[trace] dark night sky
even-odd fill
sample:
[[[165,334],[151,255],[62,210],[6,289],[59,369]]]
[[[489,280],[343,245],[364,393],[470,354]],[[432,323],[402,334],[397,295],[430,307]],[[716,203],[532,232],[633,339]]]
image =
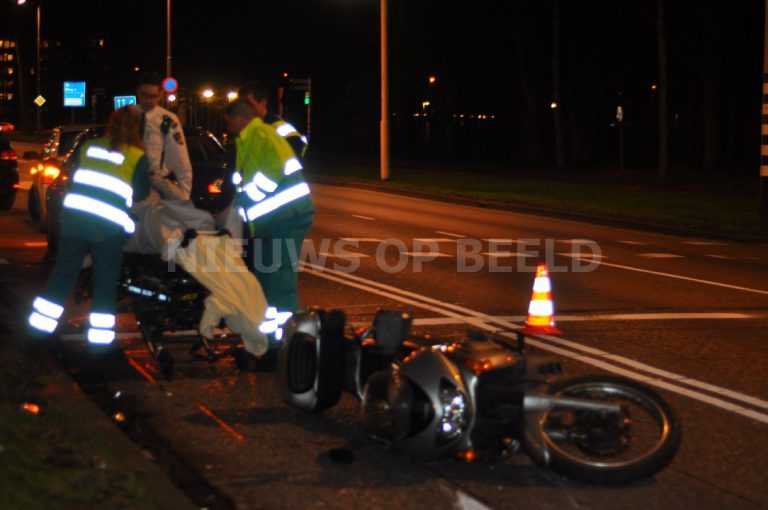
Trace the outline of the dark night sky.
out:
[[[173,73],[183,86],[195,91],[208,84],[221,88],[257,78],[272,84],[283,70],[294,76],[313,76],[313,112],[322,134],[339,145],[359,134],[375,142],[379,108],[379,4],[377,0],[283,0],[272,2],[224,2],[204,6],[197,2],[173,0]],[[499,115],[500,137],[521,141],[508,147],[509,154],[531,146],[538,130],[545,141],[551,140],[552,56],[552,0],[503,1],[499,0],[390,0],[390,84],[392,111],[406,116],[418,111],[424,99],[431,99],[437,114],[483,113]],[[742,151],[752,151],[759,122],[763,35],[763,0],[668,0],[670,104],[681,159],[699,150],[705,138],[699,127],[704,115],[717,115],[722,122],[723,149],[734,162]],[[656,101],[650,87],[657,82],[656,0],[561,0],[562,109],[571,131],[572,160],[586,159],[612,135],[608,130],[618,104],[623,104],[628,118],[627,128],[652,133]],[[106,81],[113,93],[130,93],[135,84],[134,66],[165,72],[165,1],[43,0],[43,38],[67,41],[105,38],[107,45],[110,71],[86,78]],[[14,14],[22,39],[31,44],[34,33],[32,10],[28,5],[25,17]],[[75,49],[64,67],[73,73],[95,74]],[[649,134],[636,148],[636,154],[651,153],[654,142]],[[703,112],[706,94],[718,97],[717,111]],[[438,86],[428,89],[427,75],[437,74]],[[408,148],[408,143],[395,140],[395,151]],[[354,133],[344,133],[343,125],[354,126]],[[543,142],[541,153],[552,150]],[[475,143],[473,153],[485,150]]]

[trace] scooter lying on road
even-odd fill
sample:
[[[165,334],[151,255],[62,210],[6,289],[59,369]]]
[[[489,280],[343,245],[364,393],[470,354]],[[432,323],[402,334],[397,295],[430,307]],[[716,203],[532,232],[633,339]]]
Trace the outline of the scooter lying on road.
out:
[[[372,436],[417,459],[430,460],[454,455],[465,460],[500,458],[521,448],[539,465],[576,480],[607,484],[623,483],[653,475],[671,462],[681,442],[681,427],[671,407],[656,391],[631,379],[607,375],[562,378],[560,363],[552,356],[530,351],[523,333],[487,336],[471,331],[462,342],[444,342],[410,335],[411,317],[395,312],[379,311],[370,327],[345,337],[345,315],[337,310],[308,309],[294,315],[285,328],[284,340],[278,353],[278,372],[285,402],[306,412],[319,413],[335,405],[345,389],[361,401],[367,430]]]

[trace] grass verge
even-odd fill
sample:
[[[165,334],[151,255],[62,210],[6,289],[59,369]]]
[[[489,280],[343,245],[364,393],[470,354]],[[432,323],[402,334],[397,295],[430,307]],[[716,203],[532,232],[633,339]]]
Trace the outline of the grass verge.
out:
[[[127,441],[115,440],[115,433],[104,433],[104,427],[109,425],[99,411],[82,396],[72,381],[61,372],[40,366],[10,344],[9,336],[0,337],[0,469],[0,508],[15,509],[73,509],[90,508],[135,509],[181,508],[177,495],[165,493],[165,486],[157,484],[158,473],[148,460],[144,459],[129,447]],[[33,406],[38,406],[40,412],[34,412]]]
[[[362,162],[335,162],[319,159],[308,163],[306,172],[309,178],[380,186],[384,188],[415,191],[495,203],[531,207],[567,214],[588,215],[722,235],[761,236],[759,216],[757,179],[714,176],[705,178],[701,176],[679,177],[662,181],[647,173],[629,172],[592,172],[563,174],[539,173],[449,165],[392,163],[390,181],[380,181],[378,165]]]

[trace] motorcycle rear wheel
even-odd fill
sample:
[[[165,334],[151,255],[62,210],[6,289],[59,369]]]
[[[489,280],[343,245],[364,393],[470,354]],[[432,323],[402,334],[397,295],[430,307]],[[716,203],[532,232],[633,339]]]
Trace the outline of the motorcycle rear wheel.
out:
[[[621,404],[621,415],[603,415],[594,411],[577,411],[570,409],[552,409],[539,422],[544,441],[550,454],[548,467],[571,479],[600,484],[620,484],[652,476],[670,463],[679,448],[682,434],[679,422],[671,406],[654,390],[636,381],[622,377],[603,375],[594,375],[567,379],[552,385],[547,392],[558,396],[601,400]]]

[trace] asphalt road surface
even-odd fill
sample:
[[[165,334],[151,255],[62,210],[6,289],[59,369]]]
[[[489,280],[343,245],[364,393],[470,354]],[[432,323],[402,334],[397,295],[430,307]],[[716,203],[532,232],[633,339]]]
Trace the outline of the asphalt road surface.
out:
[[[549,263],[560,336],[535,339],[532,346],[558,354],[568,374],[615,373],[639,379],[657,388],[674,406],[684,427],[683,445],[671,465],[652,479],[621,487],[596,487],[572,482],[534,466],[522,453],[492,464],[445,460],[421,465],[366,439],[355,399],[345,395],[338,406],[322,415],[306,416],[281,403],[273,373],[242,373],[226,359],[210,365],[187,356],[188,342],[171,343],[177,371],[170,381],[163,380],[127,316],[122,318],[122,345],[127,361],[90,368],[101,395],[117,395],[128,416],[152,430],[175,456],[215,489],[221,500],[240,508],[638,508],[755,509],[768,507],[768,382],[766,378],[768,328],[768,246],[653,234],[353,189],[314,185],[318,215],[304,250],[300,290],[302,304],[344,309],[353,324],[368,322],[379,307],[411,312],[417,331],[459,339],[469,327],[491,331],[513,327],[525,318],[537,261]],[[14,211],[0,215],[0,289],[17,300],[20,314],[46,276],[44,237],[25,216],[26,195],[20,192]],[[347,463],[332,459],[330,449],[350,447],[355,459]],[[72,304],[67,312],[76,324],[86,310]],[[70,342],[69,353],[77,358],[78,342]]]

